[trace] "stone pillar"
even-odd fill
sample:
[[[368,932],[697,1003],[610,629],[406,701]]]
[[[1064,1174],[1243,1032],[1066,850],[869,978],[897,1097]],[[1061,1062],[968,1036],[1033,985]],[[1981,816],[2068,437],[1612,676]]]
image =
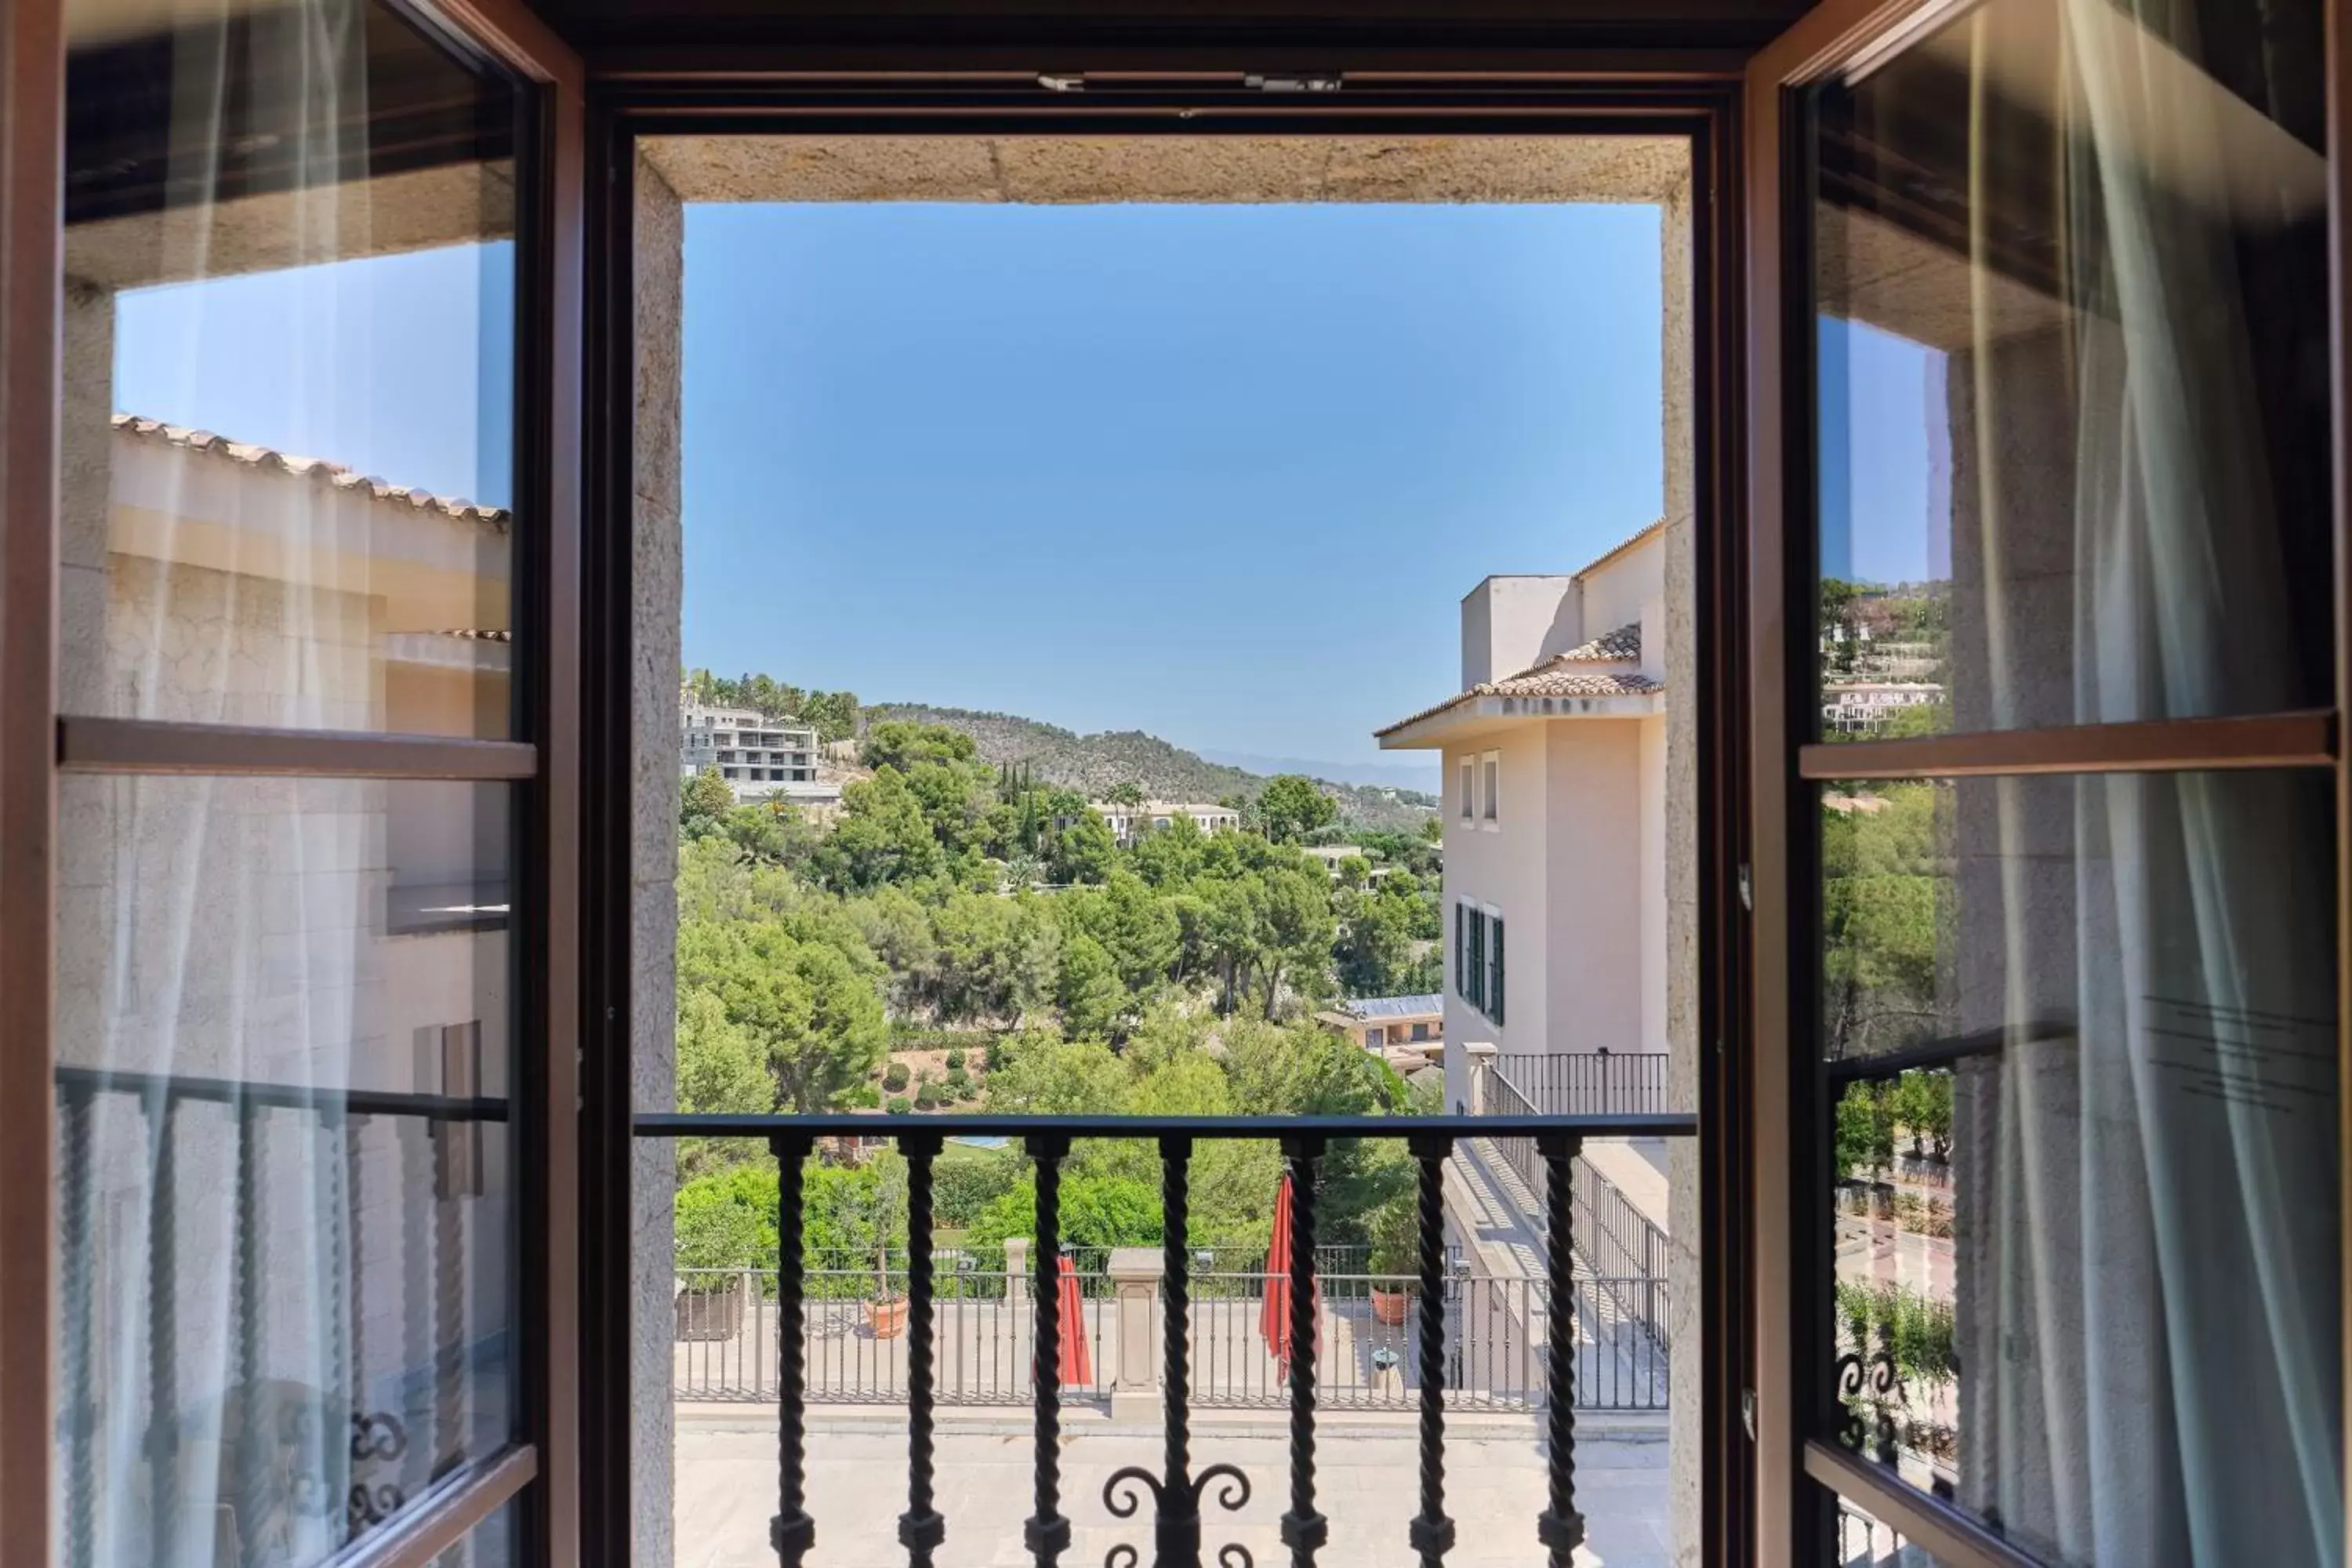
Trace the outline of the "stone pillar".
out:
[[[1163,1256],[1159,1247],[1123,1247],[1111,1250],[1108,1268],[1115,1289],[1118,1366],[1110,1400],[1110,1416],[1114,1423],[1152,1424],[1160,1420],[1161,1401],[1159,1337],[1156,1331],[1160,1284],[1163,1271]]]
[[[1496,1045],[1490,1041],[1465,1041],[1462,1047],[1467,1062],[1470,1115],[1487,1114],[1490,1107],[1489,1080],[1498,1052]]]
[[[676,1101],[676,891],[682,599],[680,426],[683,284],[683,215],[678,197],[641,155],[635,170],[635,342],[633,511],[633,706],[631,1018],[633,1100],[637,1110],[674,1108]],[[672,1311],[675,1153],[666,1142],[639,1139],[632,1158],[632,1466],[635,1563],[646,1568],[667,1568],[673,1560]]]
[[[1005,1265],[1006,1300],[1008,1303],[1026,1302],[1030,1296],[1029,1237],[1007,1238],[1005,1245]]]
[[[1669,1107],[1688,1110],[1697,1105],[1701,1042],[1697,1037],[1698,929],[1697,883],[1698,809],[1696,608],[1696,488],[1693,239],[1687,173],[1672,183],[1661,210],[1661,383],[1667,710],[1664,779],[1665,1026]],[[1676,1139],[1666,1144],[1671,1404],[1669,1417],[1669,1549],[1675,1568],[1694,1568],[1701,1560],[1703,1426],[1698,1395],[1703,1379],[1698,1147],[1696,1139]]]

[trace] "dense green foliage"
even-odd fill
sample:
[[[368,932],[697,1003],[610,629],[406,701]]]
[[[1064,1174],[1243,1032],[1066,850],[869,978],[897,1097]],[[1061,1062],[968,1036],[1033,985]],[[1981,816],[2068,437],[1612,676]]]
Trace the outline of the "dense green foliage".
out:
[[[1434,989],[1440,926],[1430,845],[1419,833],[1370,833],[1339,882],[1293,841],[1329,820],[1331,802],[1306,780],[1284,781],[1260,831],[1203,833],[1187,817],[1123,847],[1076,793],[982,759],[969,735],[887,721],[868,728],[860,752],[873,777],[848,785],[837,819],[822,827],[771,805],[724,808],[690,783],[680,822],[677,1029],[679,1105],[694,1111],[813,1110],[862,1103],[905,1115],[980,1100],[992,1110],[1051,1113],[1404,1112],[1414,1109],[1387,1066],[1311,1021],[1331,996]],[[1158,1239],[1158,1158],[1150,1144],[1116,1142],[1075,1151],[1066,1170],[1065,1233],[1074,1245],[1140,1245]],[[1194,1232],[1216,1244],[1263,1245],[1279,1171],[1273,1146],[1226,1145],[1196,1152]],[[743,1150],[694,1142],[680,1149],[679,1236],[698,1258],[743,1256]],[[938,1218],[987,1244],[1029,1226],[1015,1153],[941,1178]],[[1402,1157],[1349,1149],[1332,1154],[1328,1235],[1361,1237],[1364,1215],[1404,1178]],[[772,1208],[761,1247],[773,1254]]]

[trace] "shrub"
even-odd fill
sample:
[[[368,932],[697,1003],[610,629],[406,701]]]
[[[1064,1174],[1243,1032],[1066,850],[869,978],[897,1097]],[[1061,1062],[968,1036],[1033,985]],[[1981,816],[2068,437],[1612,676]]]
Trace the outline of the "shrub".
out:
[[[948,1051],[945,1059],[946,1065],[951,1075],[966,1068],[967,1053],[962,1047],[955,1047]]]
[[[991,1203],[1014,1188],[1021,1177],[1020,1163],[1009,1153],[972,1152],[972,1157],[940,1157],[934,1168],[934,1214],[939,1225],[954,1228],[971,1227]]]
[[[1417,1222],[1417,1205],[1412,1194],[1400,1194],[1381,1205],[1370,1216],[1368,1227],[1370,1243],[1368,1271],[1375,1275],[1417,1277],[1420,1269],[1420,1240]]]
[[[777,1201],[777,1181],[773,1167],[747,1164],[690,1181],[679,1189],[675,1201],[675,1267],[680,1270],[773,1268],[777,1244],[772,1217]]]
[[[887,1113],[893,1115],[907,1115],[913,1109],[908,1098],[902,1095],[894,1096],[887,1101],[886,1109]]]
[[[950,1097],[958,1100],[969,1099],[975,1091],[973,1084],[963,1066],[958,1065],[950,1068],[945,1082],[945,1087]]]
[[[941,1103],[940,1086],[936,1081],[927,1077],[917,1086],[914,1101],[916,1108],[919,1110],[934,1110]]]
[[[909,1068],[902,1061],[892,1060],[884,1071],[883,1089],[894,1093],[907,1089],[910,1079]]]
[[[852,1109],[868,1109],[879,1107],[882,1101],[880,1091],[872,1083],[859,1083],[849,1087],[840,1095],[840,1105]]]

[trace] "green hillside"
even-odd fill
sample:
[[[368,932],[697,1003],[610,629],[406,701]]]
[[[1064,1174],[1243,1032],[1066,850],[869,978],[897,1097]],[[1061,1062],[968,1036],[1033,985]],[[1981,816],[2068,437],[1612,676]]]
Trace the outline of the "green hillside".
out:
[[[1040,777],[1097,796],[1123,783],[1135,783],[1152,799],[1185,802],[1215,802],[1232,795],[1255,795],[1266,782],[1263,775],[1210,762],[1155,736],[1133,731],[1085,735],[1020,716],[911,703],[883,703],[860,709],[861,726],[894,721],[938,724],[971,735],[983,760],[994,763],[1027,762]],[[1318,780],[1347,820],[1370,827],[1408,830],[1417,828],[1437,805],[1430,795],[1416,791],[1345,784]]]

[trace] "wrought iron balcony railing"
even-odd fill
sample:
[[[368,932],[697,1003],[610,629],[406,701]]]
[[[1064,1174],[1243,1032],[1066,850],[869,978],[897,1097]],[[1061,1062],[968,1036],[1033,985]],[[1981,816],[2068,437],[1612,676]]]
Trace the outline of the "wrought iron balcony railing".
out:
[[[1318,1169],[1332,1143],[1361,1139],[1404,1141],[1417,1167],[1418,1513],[1408,1524],[1409,1544],[1425,1568],[1437,1568],[1454,1543],[1455,1525],[1445,1510],[1444,1437],[1448,1369],[1444,1170],[1459,1139],[1526,1138],[1538,1152],[1549,1214],[1569,1218],[1547,1227],[1544,1282],[1552,1303],[1577,1300],[1573,1171],[1585,1139],[1694,1135],[1696,1117],[1664,1112],[1603,1116],[1158,1118],[958,1115],[908,1120],[839,1113],[800,1117],[648,1114],[635,1120],[641,1138],[751,1138],[767,1142],[779,1163],[777,1332],[779,1437],[778,1507],[770,1537],[782,1563],[799,1568],[814,1548],[818,1522],[807,1511],[803,1190],[804,1163],[821,1138],[888,1136],[908,1160],[909,1236],[931,1234],[934,1161],[950,1137],[1018,1140],[1036,1165],[1034,1247],[1031,1253],[1033,1504],[1023,1543],[1039,1568],[1055,1568],[1071,1547],[1072,1523],[1062,1509],[1062,1339],[1078,1327],[1062,1322],[1060,1163],[1077,1139],[1154,1140],[1161,1163],[1164,1456],[1160,1472],[1129,1466],[1108,1478],[1102,1502],[1115,1519],[1133,1518],[1148,1493],[1155,1506],[1153,1563],[1160,1568],[1197,1568],[1202,1554],[1203,1503],[1236,1512],[1251,1497],[1253,1479],[1232,1464],[1195,1465],[1190,1433],[1193,1259],[1188,1240],[1189,1163],[1196,1143],[1222,1140],[1279,1140],[1293,1193],[1288,1266],[1282,1275],[1287,1345],[1311,1347],[1318,1342]],[[935,1493],[936,1337],[940,1293],[932,1249],[917,1246],[908,1257],[908,1500],[898,1531],[912,1568],[929,1568],[948,1532]],[[1585,1532],[1575,1493],[1576,1333],[1547,1323],[1543,1356],[1548,1505],[1529,1524],[1553,1568],[1567,1568]],[[1309,1352],[1286,1357],[1289,1505],[1279,1530],[1293,1568],[1313,1568],[1330,1531],[1318,1502],[1316,1455],[1319,1358]],[[1109,1568],[1136,1568],[1141,1550],[1123,1542],[1107,1560]],[[1251,1563],[1247,1550],[1228,1542],[1214,1554],[1224,1568]]]

